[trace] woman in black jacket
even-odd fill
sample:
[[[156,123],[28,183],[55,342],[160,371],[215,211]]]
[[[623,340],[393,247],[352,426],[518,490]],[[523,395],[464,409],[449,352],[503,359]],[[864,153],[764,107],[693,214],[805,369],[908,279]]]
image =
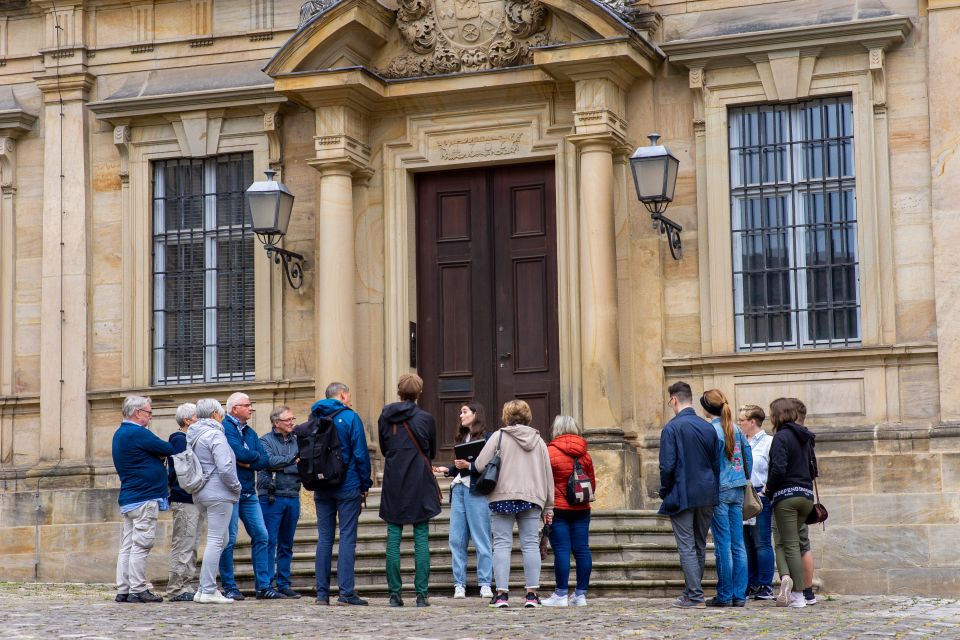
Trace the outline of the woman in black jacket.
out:
[[[413,524],[415,551],[415,586],[418,607],[428,606],[427,595],[430,567],[428,521],[441,512],[440,491],[433,473],[432,460],[437,450],[435,421],[433,416],[416,405],[423,388],[423,380],[415,374],[403,374],[398,381],[399,402],[386,405],[378,420],[379,445],[384,459],[384,470],[379,517],[387,523],[386,573],[390,595],[390,607],[404,606],[401,596],[402,582],[400,572],[400,543],[403,524]]]
[[[773,503],[773,512],[780,535],[781,544],[776,548],[776,560],[781,579],[780,591],[777,600],[777,606],[805,607],[799,528],[804,523],[814,504],[813,482],[816,466],[814,447],[815,435],[797,422],[798,414],[793,399],[780,398],[773,401],[770,406],[774,435],[770,450],[769,472],[766,487],[766,493]]]

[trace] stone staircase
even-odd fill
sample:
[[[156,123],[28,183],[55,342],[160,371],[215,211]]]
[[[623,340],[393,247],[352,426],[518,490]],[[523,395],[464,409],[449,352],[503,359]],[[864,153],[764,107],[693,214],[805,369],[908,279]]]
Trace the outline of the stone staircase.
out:
[[[673,534],[668,521],[659,517],[652,510],[627,510],[605,511],[595,509],[592,514],[590,536],[593,565],[590,589],[596,595],[655,597],[672,597],[682,592],[683,580]],[[361,595],[380,596],[388,594],[385,573],[386,524],[378,518],[379,488],[373,488],[359,522],[355,570],[356,589]],[[430,521],[430,543],[431,561],[430,592],[439,595],[453,592],[451,555],[448,544],[449,506],[445,501],[442,514]],[[314,594],[314,561],[317,536],[315,519],[302,517],[295,538],[292,572],[293,589],[305,594]],[[235,574],[239,587],[247,594],[254,593],[249,541],[244,536],[235,547]],[[401,571],[405,590],[412,590],[414,570],[412,527],[405,527],[401,543]],[[542,564],[541,591],[547,592],[555,586],[552,552]],[[522,565],[518,538],[515,531],[511,576],[515,584],[522,579]],[[471,544],[468,560],[468,594],[476,594],[475,555]],[[704,586],[715,586],[713,550],[709,543],[707,553],[707,573]],[[337,540],[333,549],[331,592],[336,593]],[[575,579],[575,560],[571,558],[571,587]],[[444,498],[450,494],[444,487]]]

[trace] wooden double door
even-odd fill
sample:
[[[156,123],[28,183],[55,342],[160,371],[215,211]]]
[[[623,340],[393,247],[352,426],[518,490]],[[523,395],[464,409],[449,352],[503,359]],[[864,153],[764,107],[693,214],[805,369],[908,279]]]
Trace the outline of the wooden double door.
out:
[[[491,431],[499,425],[502,404],[516,397],[528,402],[534,414],[533,425],[547,438],[553,418],[560,411],[560,401],[555,194],[553,164],[534,164],[422,174],[417,176],[417,370],[426,382],[421,404],[437,418],[440,449],[449,456],[459,424],[459,411],[463,403],[473,399],[483,404]]]

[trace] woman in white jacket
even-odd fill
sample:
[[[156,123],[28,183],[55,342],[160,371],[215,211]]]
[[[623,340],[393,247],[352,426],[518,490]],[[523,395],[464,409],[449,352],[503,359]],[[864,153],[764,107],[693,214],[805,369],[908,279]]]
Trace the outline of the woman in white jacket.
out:
[[[194,502],[207,519],[207,541],[202,561],[199,588],[194,597],[194,602],[205,604],[227,604],[235,601],[225,597],[217,590],[216,580],[220,557],[227,540],[229,525],[234,505],[238,502],[241,490],[241,484],[237,477],[235,456],[226,439],[221,422],[224,417],[223,407],[216,399],[208,398],[197,402],[197,421],[191,425],[187,433],[187,441],[200,463],[207,481],[201,489],[193,495]]]

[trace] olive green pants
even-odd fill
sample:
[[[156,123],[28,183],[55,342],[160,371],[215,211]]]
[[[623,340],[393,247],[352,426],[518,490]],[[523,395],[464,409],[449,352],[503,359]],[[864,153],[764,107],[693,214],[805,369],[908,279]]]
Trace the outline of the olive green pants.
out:
[[[793,580],[793,591],[803,591],[804,585],[800,544],[800,529],[813,507],[813,500],[801,497],[792,497],[777,502],[773,508],[773,513],[779,535],[779,543],[775,550],[777,568],[780,576],[789,575]]]
[[[424,522],[413,524],[415,567],[415,577],[414,584],[416,594],[427,596],[430,568],[429,539],[429,523]],[[403,525],[387,523],[386,571],[389,592],[399,594],[402,589],[402,580],[400,570],[400,547]]]

